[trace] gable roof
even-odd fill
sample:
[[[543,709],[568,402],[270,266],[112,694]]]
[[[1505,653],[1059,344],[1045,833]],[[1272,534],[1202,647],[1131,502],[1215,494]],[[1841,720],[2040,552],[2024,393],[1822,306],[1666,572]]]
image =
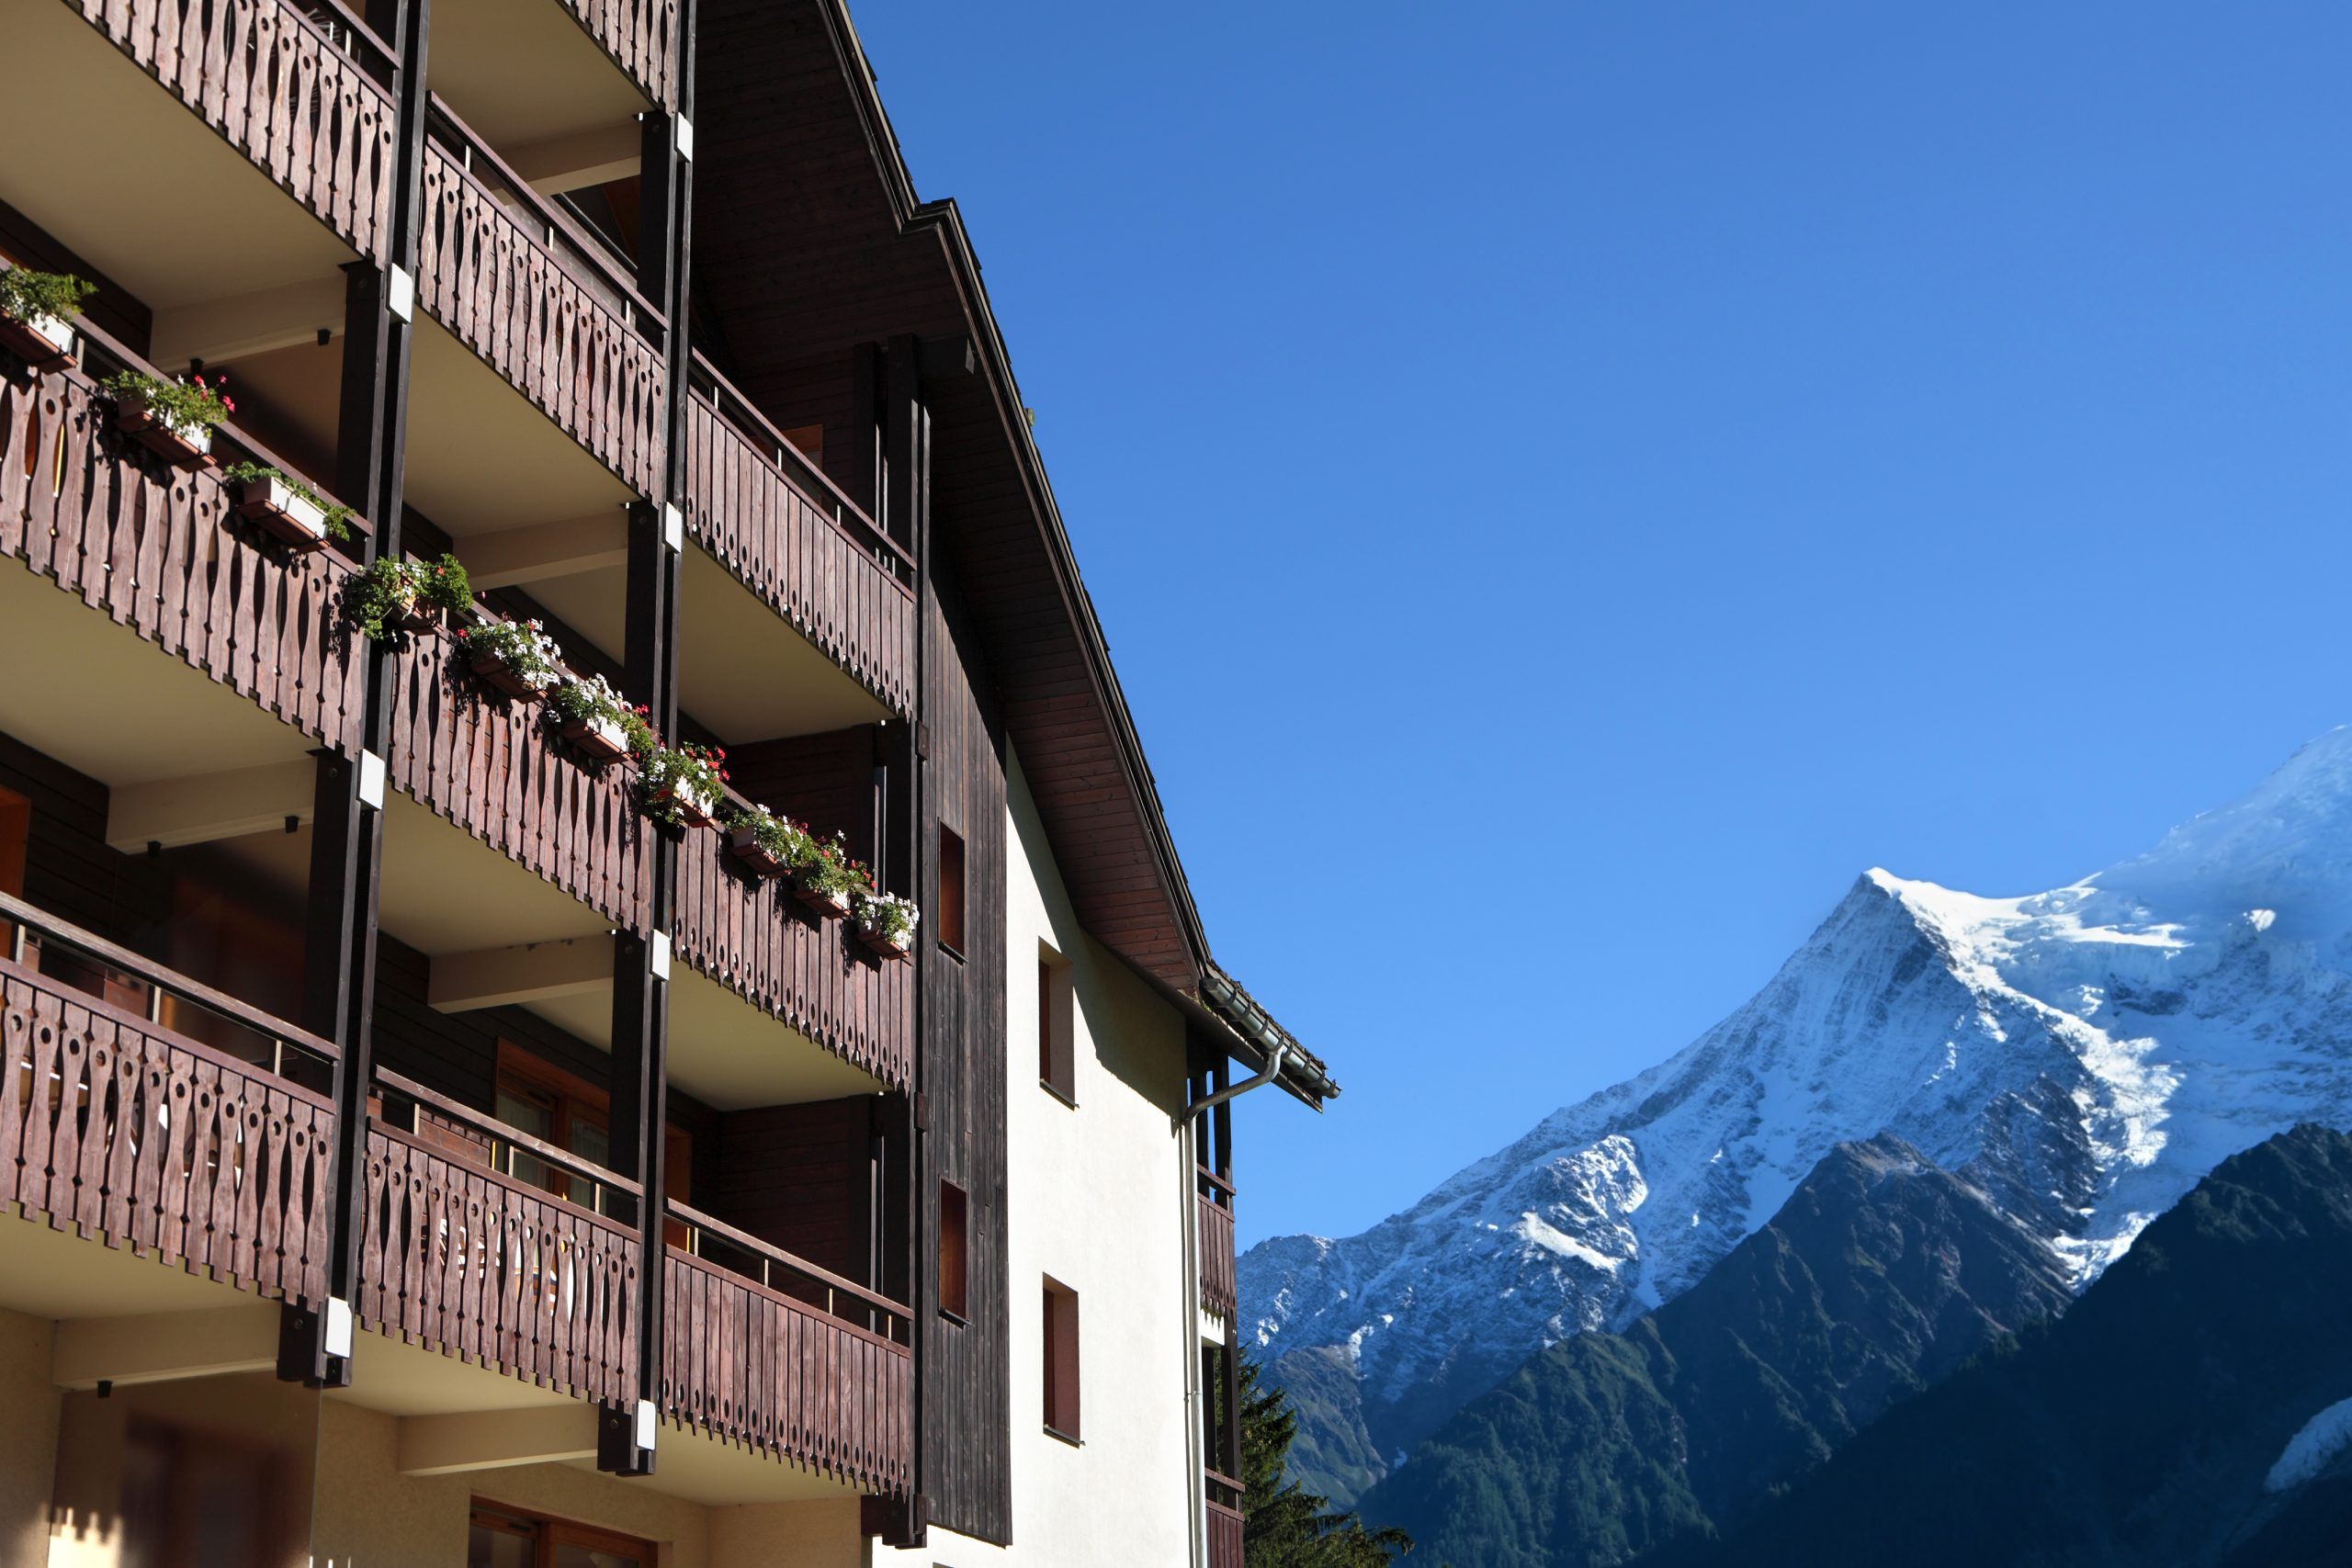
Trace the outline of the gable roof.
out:
[[[1286,1053],[1279,1083],[1311,1106],[1339,1092],[1325,1068],[1215,964],[1144,753],[1052,491],[968,235],[954,201],[920,201],[842,0],[704,0],[698,23],[697,72],[705,86],[697,130],[695,285],[725,334],[709,351],[737,385],[784,429],[821,426],[829,451],[855,430],[851,346],[899,334],[969,341],[978,373],[925,384],[932,416],[934,538],[983,647],[1001,707],[1081,924],[1246,1064],[1260,1069],[1279,1043]]]

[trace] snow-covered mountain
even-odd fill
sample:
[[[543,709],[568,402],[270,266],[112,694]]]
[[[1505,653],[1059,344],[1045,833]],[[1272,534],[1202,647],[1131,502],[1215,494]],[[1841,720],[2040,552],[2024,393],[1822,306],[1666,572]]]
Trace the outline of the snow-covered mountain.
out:
[[[1240,1262],[1242,1320],[1303,1408],[1302,1470],[1345,1500],[1448,1415],[1551,1341],[1586,1329],[1616,1328],[1688,1288],[1774,1213],[1833,1145],[1890,1131],[1982,1188],[2059,1249],[2081,1289],[2219,1161],[2303,1120],[2352,1128],[2352,728],[2316,739],[2245,799],[2174,829],[2154,850],[2068,886],[2020,898],[1984,898],[1871,870],[1758,995],[1666,1063],[1551,1116],[1518,1142],[1462,1171],[1406,1211],[1343,1241],[1294,1235],[1261,1242]]]

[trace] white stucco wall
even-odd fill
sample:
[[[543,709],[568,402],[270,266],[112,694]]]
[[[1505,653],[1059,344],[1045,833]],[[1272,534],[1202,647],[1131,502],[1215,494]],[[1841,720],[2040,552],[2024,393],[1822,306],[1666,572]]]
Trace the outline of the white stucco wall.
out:
[[[1197,1325],[1182,1310],[1183,1250],[1192,1185],[1174,1117],[1184,1100],[1184,1032],[1180,1015],[1120,962],[1080,932],[1016,760],[1009,766],[1008,1002],[1010,1156],[1008,1235],[1011,1277],[1012,1547],[1005,1551],[934,1529],[923,1551],[876,1551],[875,1563],[971,1568],[993,1562],[1057,1568],[1180,1568],[1189,1561],[1187,1362],[1195,1353]],[[1044,1432],[1042,1286],[1048,1274],[1080,1294],[1082,1446],[1074,1447]],[[1074,1000],[1075,1110],[1038,1085],[1036,964],[1042,942],[1070,964]]]

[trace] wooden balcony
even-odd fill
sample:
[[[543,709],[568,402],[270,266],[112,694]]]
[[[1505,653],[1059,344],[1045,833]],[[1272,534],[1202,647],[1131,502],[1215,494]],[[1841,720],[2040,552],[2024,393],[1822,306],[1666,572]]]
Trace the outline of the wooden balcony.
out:
[[[95,27],[363,256],[382,262],[388,218],[396,107],[380,78],[390,52],[356,21],[336,11],[324,25],[284,0],[80,0],[76,9]]]
[[[665,108],[675,107],[678,73],[676,0],[559,0],[562,6],[651,102]]]
[[[622,1406],[636,1397],[637,1303],[641,1249],[635,1227],[601,1213],[614,1196],[634,1207],[637,1185],[440,1097],[402,1077],[379,1072],[390,1114],[369,1128],[366,1228],[357,1315],[368,1327],[606,1405]],[[511,1174],[518,1152],[593,1195],[590,1204],[578,1203]]]
[[[390,1073],[377,1075],[388,1113],[371,1127],[361,1322],[381,1332],[601,1404],[621,1406],[635,1397],[636,1305],[640,1251],[634,1218],[639,1185]],[[670,1232],[686,1244],[667,1247],[661,1411],[728,1444],[820,1471],[870,1492],[904,1490],[911,1476],[911,1384],[906,1308],[684,1205],[672,1203]]]
[[[617,477],[643,495],[659,491],[664,461],[662,316],[638,294],[630,269],[507,166],[436,98],[423,174],[424,208],[418,284],[419,300],[433,317]]]
[[[847,919],[819,919],[796,904],[787,880],[754,877],[730,852],[724,835],[705,831],[687,834],[679,856],[673,936],[678,957],[752,1004],[888,1086],[910,1088],[913,1069],[913,963],[882,960],[854,939]],[[730,805],[748,804],[730,795]]]
[[[639,933],[648,928],[650,824],[638,810],[633,766],[589,762],[551,733],[539,708],[503,698],[472,675],[455,637],[437,625],[405,636],[394,646],[388,775],[401,791],[616,923]]]
[[[912,1390],[908,1308],[674,1202],[670,1213],[689,1227],[690,1249],[668,1248],[668,1315],[661,1394],[663,1411],[720,1438],[842,1475],[868,1492],[904,1492],[911,1483]]]
[[[1241,1568],[1246,1558],[1242,1542],[1242,1510],[1211,1497],[1209,1501],[1209,1568]]]
[[[1240,1492],[1238,1483],[1212,1474],[1210,1481],[1212,1495],[1206,1504],[1208,1568],[1245,1568],[1245,1518],[1238,1501]],[[1219,1491],[1227,1491],[1236,1501],[1227,1502],[1214,1494]]]
[[[328,1201],[334,1112],[324,1092],[334,1047],[11,897],[0,895],[8,943],[0,964],[0,1203],[20,1204],[22,1215],[257,1293],[317,1308],[327,1296]],[[202,1043],[189,1032],[199,1030],[229,1043]]]
[[[903,717],[913,710],[915,605],[912,560],[815,468],[739,393],[698,357],[686,405],[684,510],[687,532],[804,637]]]
[[[356,734],[362,702],[360,664],[334,612],[353,569],[332,550],[300,556],[273,544],[236,514],[231,491],[212,472],[183,472],[113,428],[112,404],[84,367],[37,376],[20,360],[0,349],[0,550],[122,626],[326,745],[348,749]],[[151,368],[85,323],[84,346],[128,369]],[[230,425],[216,436],[222,450],[242,446],[267,463],[270,457]]]
[[[1233,1189],[1204,1168],[1198,1173],[1197,1213],[1201,1308],[1232,1325],[1236,1320],[1238,1306],[1234,1216],[1232,1207]]]

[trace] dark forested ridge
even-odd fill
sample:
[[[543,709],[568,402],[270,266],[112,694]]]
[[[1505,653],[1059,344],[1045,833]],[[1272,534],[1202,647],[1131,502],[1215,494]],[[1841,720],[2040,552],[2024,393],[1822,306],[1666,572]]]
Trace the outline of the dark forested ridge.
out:
[[[1461,1568],[1570,1568],[1629,1562],[1669,1541],[1707,1539],[1745,1519],[1885,1410],[2026,1324],[2064,1310],[2069,1300],[2060,1260],[1975,1190],[1895,1138],[1884,1136],[1833,1149],[1766,1227],[1745,1240],[1693,1289],[1620,1334],[1580,1334],[1553,1346],[1452,1418],[1362,1501],[1365,1518],[1408,1529],[1428,1562]]]
[[[2352,1396],[2352,1137],[2305,1125],[2230,1158],[2146,1231],[2069,1313],[1890,1414],[1807,1481],[1723,1543],[1675,1559],[1718,1568],[1752,1563],[1971,1565],[2098,1565],[2101,1568],[2281,1568],[2352,1561],[2352,1469],[2339,1453],[2303,1483],[2268,1491],[2264,1484],[2291,1439],[2319,1413]]]

